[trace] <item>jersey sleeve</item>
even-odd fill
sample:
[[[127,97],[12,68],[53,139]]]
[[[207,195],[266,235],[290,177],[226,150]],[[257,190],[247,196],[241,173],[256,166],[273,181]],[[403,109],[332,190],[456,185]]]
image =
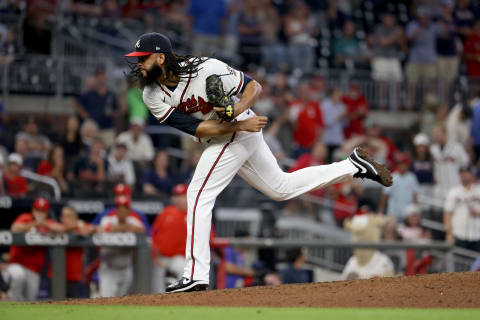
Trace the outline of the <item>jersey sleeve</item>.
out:
[[[233,68],[221,61],[216,59],[211,59],[210,66],[212,68],[208,68],[206,77],[212,74],[216,74],[219,75],[222,81],[224,88],[225,92],[229,92],[233,89],[232,94],[235,95],[239,93],[243,90],[245,82],[245,77],[244,73]]]
[[[164,122],[168,118],[175,108],[169,105],[162,101],[160,97],[155,95],[154,91],[150,87],[145,87],[143,94],[143,100],[145,104],[150,111],[160,123]]]

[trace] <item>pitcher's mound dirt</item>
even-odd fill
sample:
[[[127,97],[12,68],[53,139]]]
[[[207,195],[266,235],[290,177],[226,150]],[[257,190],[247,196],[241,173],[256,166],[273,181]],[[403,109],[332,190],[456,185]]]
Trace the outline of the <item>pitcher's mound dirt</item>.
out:
[[[337,282],[245,288],[241,289],[216,290],[192,293],[161,294],[149,295],[135,295],[116,298],[104,298],[64,301],[59,303],[73,305],[85,304],[96,305],[144,305],[157,306],[161,305],[170,306],[184,305],[197,306],[224,306],[289,307],[410,307],[429,308],[433,307],[450,308],[467,308],[480,307],[480,272],[468,272],[464,273],[450,273],[405,277],[380,278],[367,280],[358,280]]]

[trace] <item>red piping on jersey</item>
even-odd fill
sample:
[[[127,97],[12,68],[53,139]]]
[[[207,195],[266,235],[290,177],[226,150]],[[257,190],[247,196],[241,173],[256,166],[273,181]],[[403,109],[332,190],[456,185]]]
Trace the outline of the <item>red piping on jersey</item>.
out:
[[[244,76],[243,72],[240,72],[240,75],[241,77],[239,85],[236,91],[236,93],[237,95],[240,91],[243,85],[244,80]]]
[[[190,74],[186,85],[181,95],[180,101],[180,105],[183,101],[183,98],[186,91],[189,85],[192,75]]]
[[[193,280],[195,264],[195,260],[193,252],[194,248],[194,239],[195,221],[195,217],[196,209],[200,195],[208,180],[215,167],[226,149],[233,141],[236,133],[234,132],[231,139],[222,149],[219,155],[213,164],[204,181],[197,195],[193,211],[192,231],[191,240],[191,248],[192,266],[192,270],[190,280]]]
[[[161,86],[160,85],[161,90],[169,97],[171,97],[171,95]]]
[[[167,112],[162,118],[158,120],[160,123],[164,121],[173,111],[175,109],[174,107],[170,107],[170,108]]]

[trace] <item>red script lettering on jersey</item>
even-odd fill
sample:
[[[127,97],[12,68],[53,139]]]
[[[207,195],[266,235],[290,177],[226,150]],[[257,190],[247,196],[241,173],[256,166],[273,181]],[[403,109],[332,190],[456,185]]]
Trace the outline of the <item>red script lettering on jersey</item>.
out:
[[[203,113],[201,114],[206,114],[213,110],[213,105],[210,103],[206,101],[201,97],[199,96],[197,100],[193,94],[192,96],[178,105],[177,108],[178,110],[187,114],[191,114],[199,111]]]

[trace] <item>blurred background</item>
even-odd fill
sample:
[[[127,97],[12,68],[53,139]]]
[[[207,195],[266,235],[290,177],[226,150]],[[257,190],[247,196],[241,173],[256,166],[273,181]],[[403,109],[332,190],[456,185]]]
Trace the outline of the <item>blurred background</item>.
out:
[[[162,292],[167,282],[181,274],[183,266],[185,191],[202,151],[199,145],[175,129],[156,123],[142,102],[140,89],[127,81],[124,73],[129,71],[124,54],[130,52],[139,35],[153,30],[169,36],[177,52],[216,57],[243,71],[263,85],[263,96],[252,109],[270,119],[263,136],[285,172],[345,159],[355,146],[363,145],[378,160],[394,171],[394,186],[386,190],[367,180],[337,185],[284,202],[272,202],[237,177],[215,202],[212,236],[213,259],[211,284],[213,288],[364,278],[385,275],[477,270],[480,247],[480,190],[477,186],[480,142],[480,1],[402,0],[309,0],[0,0],[0,229],[21,232],[71,234],[83,247],[67,247],[66,280],[55,287],[69,297],[120,295],[132,292]],[[10,247],[4,236],[0,266],[2,298],[20,300],[52,297],[52,273],[48,266],[61,256],[44,247]],[[132,248],[99,248],[85,242],[92,234],[134,232],[152,248],[145,263],[137,268],[140,254]],[[152,276],[138,284],[138,274]],[[369,248],[357,247],[356,243],[370,242]]]

